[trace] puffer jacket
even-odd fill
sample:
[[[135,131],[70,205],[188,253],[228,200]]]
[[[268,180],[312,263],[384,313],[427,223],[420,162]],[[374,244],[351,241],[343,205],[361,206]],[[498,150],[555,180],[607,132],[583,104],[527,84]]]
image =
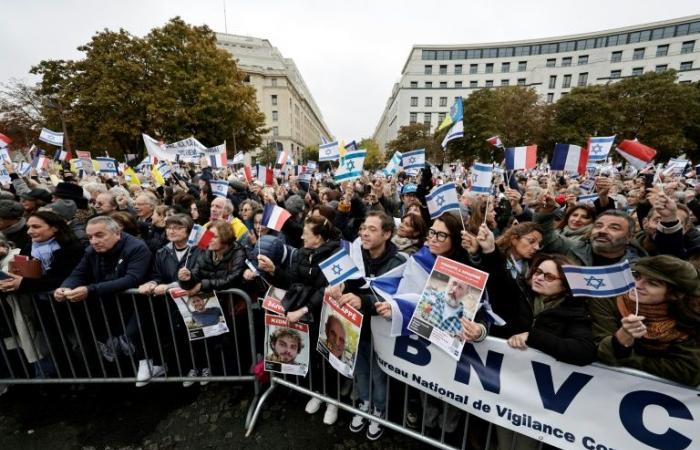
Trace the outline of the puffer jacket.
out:
[[[201,283],[201,291],[206,292],[225,290],[229,288],[238,287],[242,284],[242,275],[245,268],[246,253],[243,247],[238,243],[234,241],[233,245],[225,255],[217,262],[214,261],[214,252],[210,250],[201,252],[196,263],[191,271],[192,277],[187,281],[179,281],[180,286],[184,289],[192,289],[197,283]]]
[[[159,284],[168,284],[175,283],[177,286],[177,273],[181,267],[186,267],[192,271],[198,260],[200,253],[203,251],[197,247],[190,247],[188,254],[185,255],[182,260],[178,261],[173,244],[170,242],[156,252],[153,270],[153,275],[152,280]]]

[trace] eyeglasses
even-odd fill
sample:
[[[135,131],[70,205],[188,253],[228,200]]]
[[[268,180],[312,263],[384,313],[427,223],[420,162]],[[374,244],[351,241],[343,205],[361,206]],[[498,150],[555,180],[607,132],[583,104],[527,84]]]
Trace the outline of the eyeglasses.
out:
[[[166,230],[180,230],[185,229],[188,227],[177,225],[170,225],[166,227]]]
[[[447,233],[437,231],[431,228],[428,232],[428,236],[429,240],[434,238],[437,242],[444,242],[451,236]]]
[[[540,276],[543,276],[544,280],[548,282],[552,282],[560,279],[561,278],[553,274],[549,273],[547,273],[538,268],[533,273],[533,278]]]

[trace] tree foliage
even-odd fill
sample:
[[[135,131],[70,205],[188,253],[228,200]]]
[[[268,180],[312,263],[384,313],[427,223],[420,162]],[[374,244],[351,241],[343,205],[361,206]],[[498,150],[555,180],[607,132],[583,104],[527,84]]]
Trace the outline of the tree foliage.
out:
[[[42,98],[37,95],[35,87],[15,80],[0,86],[0,131],[12,139],[14,148],[27,148],[37,139],[43,122],[42,111]]]
[[[395,151],[403,152],[423,148],[426,150],[426,157],[428,161],[437,164],[443,164],[443,153],[437,137],[432,135],[429,126],[419,123],[400,127],[396,138],[386,144],[387,150],[387,155],[390,156]]]
[[[235,134],[238,148],[250,150],[260,145],[265,116],[257,109],[254,88],[243,83],[243,76],[229,53],[216,47],[215,34],[207,26],[192,26],[175,17],[162,27],[154,29],[143,38],[136,37],[122,29],[117,32],[106,30],[96,33],[89,42],[78,49],[86,54],[84,59],[75,61],[43,60],[30,71],[43,77],[37,93],[61,107],[75,148],[102,152],[106,149],[111,154],[134,153],[143,148],[141,133],[145,132],[166,141],[174,141],[193,135],[208,146],[218,145],[225,140],[232,141]],[[44,107],[42,112],[47,126],[57,128],[57,109]]]
[[[384,165],[385,160],[384,156],[380,150],[378,143],[374,139],[368,138],[363,138],[359,143],[359,148],[364,149],[367,151],[366,157],[364,163],[364,168],[370,170],[375,170]]]

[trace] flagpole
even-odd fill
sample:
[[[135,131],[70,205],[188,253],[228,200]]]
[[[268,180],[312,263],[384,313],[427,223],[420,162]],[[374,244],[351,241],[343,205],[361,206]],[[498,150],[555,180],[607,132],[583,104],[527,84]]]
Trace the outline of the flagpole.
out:
[[[635,316],[638,316],[639,312],[639,304],[638,293],[635,284],[635,286],[633,289],[635,300]]]

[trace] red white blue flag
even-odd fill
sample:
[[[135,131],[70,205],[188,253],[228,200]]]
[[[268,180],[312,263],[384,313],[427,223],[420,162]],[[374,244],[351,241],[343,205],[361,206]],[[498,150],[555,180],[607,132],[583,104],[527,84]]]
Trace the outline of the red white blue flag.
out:
[[[265,228],[273,229],[280,232],[284,224],[291,216],[291,215],[287,210],[276,205],[270,204],[266,204],[263,211],[263,215],[261,225],[267,227]]]
[[[531,146],[514,147],[505,149],[505,155],[506,169],[511,171],[516,170],[522,170],[531,169],[536,166],[537,149],[537,145],[529,145]]]
[[[637,141],[631,140],[624,140],[617,146],[616,151],[634,167],[639,170],[645,168],[648,164],[652,162],[656,155],[656,150]]]
[[[586,172],[586,168],[588,159],[588,149],[575,145],[559,143],[555,145],[554,152],[550,166],[551,170],[557,170],[576,173],[583,176]]]

